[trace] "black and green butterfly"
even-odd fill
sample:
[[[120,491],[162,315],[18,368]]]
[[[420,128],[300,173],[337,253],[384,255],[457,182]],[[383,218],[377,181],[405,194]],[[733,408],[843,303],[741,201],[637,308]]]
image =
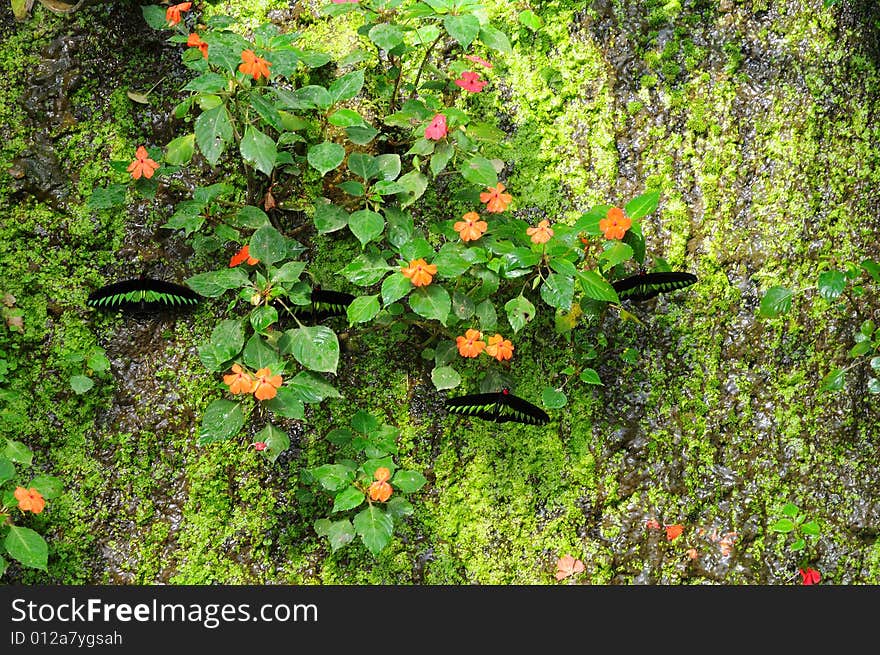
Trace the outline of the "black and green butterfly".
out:
[[[697,277],[691,273],[670,271],[666,272],[641,273],[613,282],[612,284],[620,300],[630,300],[636,302],[646,301],[662,293],[684,288],[697,282]]]
[[[274,305],[282,317],[286,314],[292,314],[300,320],[315,323],[333,316],[346,316],[348,307],[355,298],[354,295],[343,292],[314,288],[311,293],[311,303],[304,305],[293,305],[288,308],[276,302]]]
[[[446,407],[450,412],[502,423],[511,421],[535,425],[542,425],[548,423],[551,418],[543,410],[531,403],[510,393],[508,387],[497,392],[466,395],[447,399],[445,403]]]
[[[126,311],[149,312],[197,305],[199,298],[198,294],[190,288],[166,281],[148,278],[125,280],[104,286],[92,292],[85,303],[92,308],[113,310],[120,309]]]

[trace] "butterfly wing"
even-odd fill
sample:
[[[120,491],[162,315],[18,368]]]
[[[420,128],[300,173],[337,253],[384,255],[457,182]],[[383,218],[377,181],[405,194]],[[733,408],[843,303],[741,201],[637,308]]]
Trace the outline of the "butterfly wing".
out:
[[[96,309],[151,311],[198,304],[199,295],[188,287],[165,281],[147,278],[125,280],[107,285],[91,292],[85,304]]]
[[[536,425],[542,425],[548,423],[550,419],[549,415],[537,406],[526,400],[509,393],[506,394],[502,393],[500,401],[502,406],[500,414],[501,418],[497,419],[499,422],[510,421]]]
[[[652,298],[662,293],[684,288],[693,284],[697,281],[697,277],[691,273],[671,271],[673,272],[659,272],[639,274],[615,281],[612,285],[617,293],[620,300],[630,300],[636,302],[641,302]]]
[[[447,399],[445,402],[446,409],[452,413],[481,418],[487,420],[497,420],[499,409],[499,398],[503,395],[499,392],[486,393],[466,395]]]
[[[311,303],[306,305],[292,305],[289,312],[279,303],[273,303],[280,315],[291,314],[301,321],[308,321],[317,323],[334,316],[347,316],[347,308],[356,297],[347,293],[316,288],[311,291]]]

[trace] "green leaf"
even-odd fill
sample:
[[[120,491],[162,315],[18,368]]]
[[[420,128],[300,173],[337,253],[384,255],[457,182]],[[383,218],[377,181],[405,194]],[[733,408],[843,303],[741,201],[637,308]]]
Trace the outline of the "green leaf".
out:
[[[202,344],[199,348],[199,357],[208,370],[215,372],[220,371],[226,363],[240,352],[244,344],[244,330],[241,320],[223,320],[214,327],[210,340],[207,344]]]
[[[791,503],[787,503],[782,507],[781,512],[782,514],[789,517],[793,519],[797,517],[799,513],[799,508],[795,504]]]
[[[333,232],[348,226],[349,214],[342,207],[338,206],[323,198],[319,198],[316,202],[315,206],[314,223],[319,234],[325,234]]]
[[[566,395],[562,392],[550,387],[545,387],[542,392],[542,401],[545,407],[549,409],[558,409],[566,406],[568,401]]]
[[[60,478],[53,476],[40,475],[35,477],[25,486],[35,489],[47,500],[59,497],[62,493],[63,489],[63,484]]]
[[[872,394],[876,394],[880,393],[880,379],[875,377],[871,377],[868,381],[867,386],[868,391]]]
[[[79,395],[84,394],[94,387],[94,382],[90,377],[83,375],[75,375],[70,378],[70,387]]]
[[[166,18],[166,10],[164,7],[157,5],[141,5],[141,12],[148,26],[155,30],[164,30],[168,28],[168,24]]]
[[[289,388],[290,384],[287,384],[277,389],[276,397],[264,402],[264,406],[276,414],[283,417],[302,420],[304,417],[304,404],[299,395],[294,389]]]
[[[819,536],[821,533],[821,529],[819,525],[816,521],[810,521],[802,524],[801,527],[801,532],[806,535]]]
[[[305,262],[295,261],[289,261],[284,263],[281,267],[275,269],[271,272],[270,279],[273,284],[279,284],[291,285],[299,281],[301,275],[305,269]]]
[[[290,440],[288,434],[270,423],[268,423],[262,430],[255,435],[255,442],[265,442],[267,447],[260,454],[274,463],[280,455],[290,447]]]
[[[43,537],[32,529],[12,525],[4,541],[4,545],[8,554],[23,565],[28,567],[47,571],[48,547]]]
[[[769,288],[761,300],[758,315],[759,317],[768,318],[773,318],[786,313],[790,310],[792,303],[792,297],[793,293],[790,289],[780,286],[774,286]]]
[[[466,14],[454,15],[450,14],[445,16],[443,20],[444,27],[450,36],[460,43],[462,47],[466,49],[480,33],[480,23],[478,18],[471,14]]]
[[[87,205],[90,209],[108,209],[124,205],[126,200],[126,195],[128,186],[121,184],[108,185],[106,188],[95,188],[89,198]]]
[[[365,181],[368,182],[379,175],[379,168],[378,164],[373,156],[366,153],[360,153],[356,152],[350,154],[348,160],[347,164],[350,171]]]
[[[820,386],[820,391],[839,391],[843,389],[845,385],[845,370],[840,368],[835,368],[826,375],[822,380]]]
[[[188,134],[176,138],[167,144],[164,160],[167,164],[177,166],[182,166],[189,163],[194,153],[195,143],[195,134]]]
[[[401,209],[405,208],[412,204],[422,196],[427,188],[428,182],[428,178],[418,170],[415,169],[400,177],[398,181],[407,191],[397,194]]]
[[[535,308],[533,304],[523,296],[518,296],[505,303],[505,309],[509,322],[515,333],[519,332],[526,324],[534,318],[535,314]]]
[[[338,340],[336,334],[324,325],[287,330],[278,342],[282,354],[292,354],[297,361],[305,367],[314,371],[336,373],[340,353]]]
[[[252,369],[258,370],[262,368],[270,368],[273,374],[278,372],[281,368],[278,355],[274,349],[269,346],[263,337],[258,334],[253,334],[248,340],[244,348],[242,355],[243,364]]]
[[[374,318],[380,312],[380,305],[378,299],[378,294],[374,295],[356,297],[347,308],[347,314],[349,325],[368,322]]]
[[[360,69],[346,74],[335,80],[331,84],[328,90],[334,104],[344,100],[352,99],[359,93],[364,84],[364,71]]]
[[[86,360],[86,366],[91,370],[98,373],[106,371],[109,369],[111,364],[106,355],[106,351],[99,347],[95,347],[89,354]]]
[[[497,173],[494,166],[491,161],[481,156],[477,155],[468,160],[462,164],[459,170],[462,176],[468,181],[475,185],[482,187],[493,187],[498,183]]]
[[[770,530],[777,532],[788,533],[795,529],[795,525],[789,518],[785,518],[777,521],[770,526]]]
[[[369,39],[381,49],[388,51],[393,49],[404,41],[404,34],[402,29],[396,25],[387,23],[381,23],[373,26],[368,33]]]
[[[534,12],[530,10],[524,10],[518,16],[518,21],[525,26],[533,31],[538,31],[544,24],[542,19]]]
[[[339,272],[351,282],[359,286],[370,286],[380,280],[388,271],[392,269],[382,257],[377,253],[367,253],[358,256]]]
[[[480,28],[479,35],[480,41],[490,48],[504,54],[511,54],[512,48],[509,40],[506,34],[490,25],[486,25]]]
[[[274,140],[253,126],[248,126],[239,146],[240,152],[245,161],[264,174],[270,177],[275,165],[277,154],[277,146]]]
[[[381,235],[384,230],[385,225],[385,221],[382,215],[370,210],[361,210],[351,213],[348,222],[349,228],[358,239],[363,247],[368,243]]]
[[[411,470],[398,470],[390,482],[393,488],[404,493],[412,493],[417,491],[423,487],[427,481],[425,477],[420,472]]]
[[[9,459],[4,456],[0,457],[0,485],[16,476],[16,470],[14,464]]]
[[[488,298],[478,304],[475,309],[475,313],[479,321],[482,330],[487,331],[495,330],[497,326],[497,313],[493,304]]]
[[[386,504],[386,511],[393,520],[396,520],[413,514],[414,510],[412,504],[403,497],[404,496],[393,496]]]
[[[343,161],[345,157],[345,150],[341,145],[327,141],[323,142],[323,143],[310,147],[308,151],[307,158],[309,164],[323,176],[328,172],[338,167]]]
[[[331,512],[345,511],[356,508],[363,503],[365,496],[363,492],[353,486],[349,486],[336,494]]]
[[[640,219],[655,211],[659,204],[660,194],[660,190],[651,190],[633,199],[625,205],[624,212],[627,217],[635,221]]]
[[[633,250],[631,246],[621,241],[614,241],[612,245],[601,253],[599,257],[599,262],[604,264],[603,270],[608,269],[629,260],[633,255]]]
[[[413,288],[409,279],[404,276],[401,272],[397,271],[387,276],[383,281],[381,288],[382,301],[385,308],[408,294]]]
[[[790,550],[796,552],[804,549],[806,543],[804,539],[798,539],[790,545]]]
[[[320,375],[311,371],[299,371],[296,376],[288,381],[283,388],[289,388],[295,393],[297,398],[306,403],[317,403],[322,401],[327,398],[340,398],[342,397],[338,390],[329,383]]]
[[[459,373],[453,368],[449,366],[440,366],[434,368],[431,373],[431,378],[434,385],[437,390],[444,390],[454,388],[461,384],[462,379]]]
[[[27,446],[22,443],[8,438],[7,442],[2,454],[6,458],[14,463],[21,464],[28,466],[32,465],[33,453]]]
[[[272,306],[260,306],[251,311],[250,317],[250,322],[255,332],[260,333],[265,332],[267,328],[278,321],[278,313],[276,308]]]
[[[249,244],[249,254],[260,261],[263,265],[270,266],[276,262],[284,259],[287,255],[287,239],[271,225],[265,225],[257,230],[251,237]]]
[[[222,104],[202,112],[195,120],[195,139],[201,152],[212,166],[216,166],[226,146],[233,138],[233,129],[225,105]]]
[[[198,294],[211,298],[218,297],[229,290],[249,285],[249,279],[247,274],[242,268],[232,268],[198,274],[191,277],[186,280],[187,285]]]
[[[411,241],[414,235],[414,219],[410,213],[402,211],[395,207],[385,207],[385,214],[388,225],[387,238],[389,243],[393,246],[399,249]]]
[[[581,288],[588,297],[597,300],[618,303],[620,302],[616,292],[611,284],[596,272],[592,270],[578,272],[578,278]]]
[[[346,445],[352,441],[353,435],[352,431],[346,428],[336,428],[327,433],[325,437],[329,442],[336,446],[341,447]]]
[[[821,273],[818,277],[818,287],[820,295],[827,300],[830,301],[838,297],[845,289],[847,280],[845,275],[842,271],[834,270],[830,270]]]
[[[244,416],[241,403],[231,401],[223,399],[215,399],[207,408],[202,418],[198,440],[198,445],[206,445],[214,442],[228,439],[238,434],[244,424]]]
[[[551,273],[545,277],[544,283],[540,289],[540,294],[545,303],[553,307],[568,310],[571,308],[574,292],[574,283],[573,278],[555,273]]]
[[[579,379],[583,382],[587,384],[599,385],[603,385],[599,375],[594,369],[590,368],[586,368],[580,373]]]
[[[315,531],[321,536],[327,537],[330,543],[332,552],[336,551],[349,543],[355,538],[356,534],[353,526],[349,519],[343,519],[338,521],[332,522],[327,519],[319,519],[314,524]],[[337,6],[344,7],[353,7],[349,4]]]
[[[391,517],[376,506],[370,505],[356,515],[353,522],[355,530],[369,551],[375,556],[385,548],[390,541],[392,535],[393,523]]]
[[[322,466],[310,469],[311,476],[316,480],[327,490],[333,492],[348,486],[354,479],[355,474],[352,469],[340,464],[328,464]]]
[[[861,268],[869,273],[869,274],[875,282],[880,283],[880,265],[876,262],[872,260],[866,259],[860,263]]]
[[[0,557],[0,578],[2,578],[8,566],[8,562],[1,555]]]
[[[357,411],[350,421],[350,424],[354,430],[363,434],[368,434],[373,431],[378,429],[379,423],[375,416],[362,409]]]
[[[356,111],[349,109],[341,109],[336,111],[328,117],[328,122],[333,125],[341,127],[348,127],[365,125],[365,122],[362,116]]]
[[[349,139],[354,143],[360,145],[368,145],[380,132],[370,125],[357,125],[344,128]]]
[[[234,226],[242,228],[257,229],[271,224],[268,217],[264,211],[257,207],[249,205],[245,205],[238,210],[233,220],[231,221]]]
[[[449,294],[443,287],[433,284],[426,287],[417,288],[410,294],[409,299],[410,306],[415,313],[426,318],[437,320],[445,326],[451,307],[451,300]]]

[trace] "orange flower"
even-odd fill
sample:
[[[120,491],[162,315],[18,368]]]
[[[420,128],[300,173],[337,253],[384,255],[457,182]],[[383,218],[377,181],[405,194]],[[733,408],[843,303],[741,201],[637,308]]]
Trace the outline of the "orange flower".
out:
[[[372,483],[369,488],[369,498],[374,501],[385,502],[391,497],[393,490],[392,486],[386,481],[379,481],[377,480]]]
[[[187,46],[191,47],[195,47],[199,48],[203,56],[206,60],[208,57],[208,44],[201,39],[197,33],[191,33],[188,38],[187,42]]]
[[[189,11],[193,3],[189,2],[182,3],[170,6],[166,10],[166,20],[169,26],[176,25],[182,21],[181,12]]]
[[[683,525],[679,524],[673,525],[666,525],[665,527],[667,539],[670,541],[674,541],[676,539],[682,534],[683,530]]]
[[[244,50],[241,54],[243,63],[239,65],[239,71],[247,75],[251,75],[255,81],[262,76],[268,79],[270,75],[269,67],[273,64],[258,56],[251,50]]]
[[[536,244],[543,244],[549,241],[552,236],[553,236],[554,232],[549,226],[549,221],[545,219],[540,221],[537,227],[531,227],[526,230],[527,235],[530,236],[532,242]]]
[[[487,191],[480,194],[480,201],[487,204],[486,211],[490,213],[499,213],[506,210],[512,200],[512,196],[507,193],[503,193],[505,189],[505,185],[499,182],[495,187],[487,187]]]
[[[24,489],[26,488],[18,486],[14,492],[14,496],[18,502],[18,507],[23,511],[30,511],[35,514],[41,513],[45,506],[45,500],[41,494],[34,488]]]
[[[453,227],[456,232],[458,232],[462,240],[466,242],[479,239],[488,228],[488,224],[480,219],[479,215],[475,212],[468,212],[462,216],[462,220],[455,223]]]
[[[481,340],[482,334],[479,330],[468,329],[464,336],[457,336],[456,341],[458,350],[461,356],[471,358],[476,357],[486,348],[486,343]]]
[[[606,218],[599,221],[599,227],[603,232],[606,239],[623,239],[626,232],[632,225],[632,220],[625,215],[622,209],[615,207],[611,207],[608,211]]]
[[[148,179],[152,177],[155,170],[159,168],[159,164],[155,161],[149,158],[149,154],[144,146],[139,146],[136,151],[135,160],[130,163],[127,169],[133,179],[138,180],[142,176]]]
[[[409,266],[401,268],[402,274],[406,277],[410,279],[412,284],[417,287],[426,286],[431,284],[433,276],[437,273],[437,266],[433,264],[428,264],[423,258],[410,261]]]
[[[390,470],[386,467],[378,467],[374,473],[374,477],[376,481],[381,482],[386,482],[390,479],[391,475]]]
[[[575,574],[583,572],[585,569],[585,565],[581,560],[577,559],[570,555],[565,555],[557,561],[557,569],[556,578],[558,582]]]
[[[256,371],[256,378],[253,390],[255,397],[259,400],[268,400],[274,398],[277,394],[277,389],[282,385],[283,380],[281,375],[270,376],[270,369],[266,367]]]
[[[496,333],[494,336],[489,337],[487,346],[485,352],[499,361],[508,360],[512,358],[514,348],[511,341],[503,339],[502,335]]]
[[[251,257],[249,253],[249,245],[245,244],[230,260],[229,267],[233,267],[237,266],[246,260],[249,265],[254,265],[259,263],[259,259]]]
[[[231,394],[236,395],[242,393],[250,393],[254,391],[254,387],[255,381],[249,372],[243,370],[239,364],[232,365],[232,374],[224,375],[223,382],[229,387]]]

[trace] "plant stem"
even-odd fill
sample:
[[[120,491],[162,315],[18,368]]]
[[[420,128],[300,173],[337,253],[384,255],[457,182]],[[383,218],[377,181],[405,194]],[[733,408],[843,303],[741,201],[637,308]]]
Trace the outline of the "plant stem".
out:
[[[411,99],[415,97],[422,74],[431,53],[436,46],[440,41],[443,35],[442,31],[435,40],[429,47],[426,52],[419,66],[414,83],[413,89],[410,96]]]

